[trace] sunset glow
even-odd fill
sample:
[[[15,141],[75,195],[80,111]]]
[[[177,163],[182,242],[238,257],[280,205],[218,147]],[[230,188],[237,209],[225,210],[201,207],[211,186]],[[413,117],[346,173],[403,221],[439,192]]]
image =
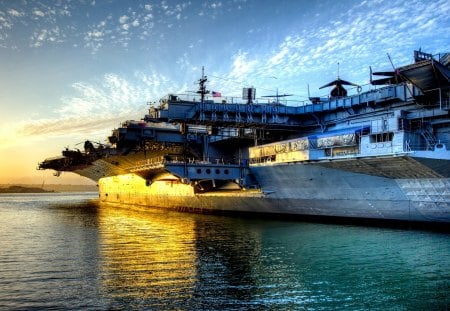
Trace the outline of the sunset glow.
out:
[[[308,85],[312,96],[326,96],[326,91],[318,88],[336,77],[338,61],[341,76],[368,89],[369,66],[381,70],[391,70],[392,66],[386,54],[390,55],[395,67],[411,62],[413,49],[420,49],[429,53],[449,52],[450,48],[448,37],[450,6],[449,1],[322,1],[316,2],[294,1],[250,1],[242,0],[193,2],[167,1],[87,1],[51,1],[29,2],[0,0],[0,105],[2,120],[0,124],[0,183],[20,182],[51,183],[90,183],[87,179],[66,173],[57,179],[49,172],[35,171],[36,164],[48,157],[57,156],[67,146],[75,148],[86,139],[104,143],[111,130],[127,119],[139,120],[147,112],[148,102],[154,102],[167,93],[186,93],[194,90],[203,65],[209,80],[208,89],[229,96],[240,96],[243,87],[254,86],[259,97],[277,91],[292,94],[297,106],[308,98]]]

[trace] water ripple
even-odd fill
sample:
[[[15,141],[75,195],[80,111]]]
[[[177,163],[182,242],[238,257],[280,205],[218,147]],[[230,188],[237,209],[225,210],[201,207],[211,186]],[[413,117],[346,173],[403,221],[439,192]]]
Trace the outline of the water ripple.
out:
[[[102,205],[90,200],[96,195],[45,194],[0,196],[0,226],[2,234],[0,253],[0,306],[6,309],[92,309],[217,310],[303,309],[396,310],[444,310],[450,307],[450,235],[436,232],[278,221],[242,219],[218,216],[195,215],[148,209],[127,208],[122,206]]]

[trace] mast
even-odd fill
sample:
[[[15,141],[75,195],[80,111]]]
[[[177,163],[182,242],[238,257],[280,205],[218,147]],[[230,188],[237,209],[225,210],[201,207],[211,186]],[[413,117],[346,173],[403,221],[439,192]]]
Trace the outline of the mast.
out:
[[[205,95],[209,93],[209,92],[210,91],[206,90],[206,86],[207,78],[204,74],[204,66],[202,66],[202,76],[198,81],[199,86],[199,90],[197,92],[201,97],[201,101],[203,104],[205,96]]]

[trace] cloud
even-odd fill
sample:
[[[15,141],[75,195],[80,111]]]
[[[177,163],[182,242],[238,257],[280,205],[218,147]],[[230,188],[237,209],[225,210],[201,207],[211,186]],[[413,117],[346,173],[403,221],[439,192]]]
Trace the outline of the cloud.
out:
[[[37,9],[33,11],[33,14],[38,17],[44,17],[45,15],[45,13],[40,10]]]
[[[125,24],[129,19],[129,17],[125,15],[121,16],[119,19],[119,23],[121,24]]]
[[[229,76],[232,77],[244,77],[248,75],[256,66],[258,61],[254,60],[250,60],[248,56],[248,54],[249,53],[240,51],[233,57],[233,61],[231,70]]]
[[[73,94],[64,96],[61,100],[61,106],[54,111],[57,117],[50,119],[46,118],[25,120],[15,124],[9,124],[0,129],[3,145],[8,146],[20,144],[29,139],[36,140],[47,140],[53,137],[67,137],[69,142],[71,138],[82,139],[90,137],[99,140],[105,138],[115,126],[128,119],[139,119],[147,113],[147,102],[160,98],[171,90],[175,93],[185,90],[186,85],[178,84],[161,74],[154,72],[149,74],[137,70],[130,79],[112,73],[106,74],[100,79],[90,82],[77,82],[71,86]]]
[[[6,16],[3,11],[2,13],[0,10],[0,30],[4,30],[2,31],[0,31],[0,35],[1,34],[6,37],[7,36],[6,29],[11,29],[13,25],[12,21],[10,20],[9,16]]]
[[[22,12],[20,12],[14,9],[9,9],[8,12],[8,14],[14,17],[20,17],[24,16],[24,13]]]
[[[40,47],[47,38],[48,32],[48,30],[44,29],[41,30],[36,32],[35,32],[32,37],[32,41],[31,46],[36,47]]]
[[[129,112],[131,107],[141,101],[146,101],[140,96],[143,96],[141,87],[132,84],[125,79],[115,74],[105,74],[101,83],[94,83],[78,82],[71,85],[77,95],[67,96],[62,98],[63,106],[59,109],[58,114],[63,115],[70,114],[79,117],[84,117],[92,115],[118,115]]]
[[[30,122],[26,122],[26,124],[22,124],[17,130],[18,137],[29,137],[40,136],[41,140],[43,137],[56,137],[60,136],[71,137],[84,137],[88,134],[98,136],[99,131],[106,136],[109,131],[121,121],[123,121],[122,116],[106,118],[102,118],[100,119],[92,116],[86,118],[68,117],[57,120],[51,119],[43,119],[35,121],[30,124]]]
[[[148,40],[152,35],[156,39],[159,34],[148,30],[162,25],[176,30],[184,20],[188,20],[189,14],[193,16],[202,16],[212,20],[221,14],[233,14],[233,10],[239,10],[246,2],[235,0],[231,2],[215,1],[201,4],[189,1],[174,4],[168,1],[157,3],[132,3],[120,13],[120,9],[108,13],[113,20],[103,29],[97,29],[100,21],[105,18],[105,13],[99,5],[86,2],[24,2],[19,6],[14,2],[8,3],[2,13],[0,10],[0,39],[4,47],[17,47],[18,38],[24,37],[31,39],[25,46],[40,47],[47,43],[64,42],[69,40],[72,46],[84,46],[77,40],[87,37],[79,34],[93,34],[97,30],[109,35],[107,42],[83,45],[94,53],[107,46],[123,46],[128,48],[128,44],[119,38],[126,36],[132,40],[134,36],[141,40]],[[345,49],[357,50],[355,46],[362,47],[360,56],[364,56],[377,42],[381,46],[387,45],[394,46],[403,41],[414,42],[432,36],[445,38],[450,10],[448,1],[440,0],[431,2],[427,1],[412,0],[407,3],[403,1],[364,1],[355,5],[349,5],[347,11],[339,10],[339,14],[331,14],[337,7],[330,5],[328,10],[320,13],[320,20],[308,19],[308,30],[301,21],[288,23],[293,26],[290,33],[277,31],[281,36],[294,37],[301,34],[315,51],[318,58],[327,54],[327,49],[318,47],[327,42],[336,44],[327,46],[342,56]],[[272,64],[280,64],[295,47],[283,47],[272,59]],[[45,34],[38,31],[55,29],[56,25],[60,27],[59,36]],[[82,12],[89,5],[89,18],[82,20],[74,12]],[[274,14],[274,24],[267,24],[276,26],[280,23]],[[255,25],[248,24],[247,32],[251,32]],[[48,36],[49,40],[42,40],[42,36]],[[339,41],[329,41],[333,37]],[[20,21],[21,27],[15,27]],[[300,24],[301,29],[294,29]],[[251,18],[248,23],[255,20]]]
[[[222,3],[220,2],[214,2],[210,4],[210,7],[213,9],[218,9],[222,7]]]
[[[40,47],[46,42],[58,42],[63,41],[60,39],[61,35],[60,30],[58,26],[54,27],[56,28],[50,29],[42,29],[37,31],[33,34],[31,38],[31,42],[30,46],[33,47]]]
[[[236,79],[249,81],[264,88],[270,88],[273,84],[290,89],[299,89],[298,83],[302,80],[305,86],[309,81],[317,81],[313,87],[318,88],[319,84],[328,82],[325,77],[334,78],[337,72],[336,67],[337,62],[341,62],[341,74],[357,83],[364,84],[368,83],[368,65],[385,68],[390,65],[386,56],[387,51],[394,56],[398,66],[410,62],[413,49],[421,47],[416,46],[417,42],[424,41],[431,37],[448,36],[446,27],[437,27],[437,25],[448,25],[448,20],[450,5],[446,0],[431,4],[420,1],[391,3],[381,1],[375,4],[371,1],[362,3],[330,18],[326,21],[309,21],[308,30],[289,32],[278,46],[270,51],[258,50],[247,50],[243,49],[233,55],[228,73],[221,74],[228,79]],[[411,16],[411,7],[414,7],[414,16]],[[272,76],[278,77],[277,82],[270,78]]]
[[[149,13],[145,15],[143,19],[144,19],[145,23],[146,22],[150,20],[153,19],[153,14]]]
[[[0,149],[7,149],[15,146],[28,145],[36,142],[43,141],[47,143],[56,138],[63,138],[69,144],[74,141],[78,142],[86,139],[90,139],[100,141],[105,141],[110,132],[125,120],[136,118],[136,114],[122,114],[118,115],[99,116],[97,115],[86,116],[82,118],[78,116],[62,116],[57,119],[26,120],[0,127]]]
[[[200,46],[208,44],[208,50],[213,52],[208,60],[221,64],[222,72],[216,74],[232,80],[245,81],[267,87],[275,84],[271,77],[275,76],[280,87],[293,88],[312,80],[323,82],[336,75],[336,63],[341,62],[341,74],[358,83],[367,82],[367,66],[381,67],[389,65],[385,53],[390,53],[397,66],[410,61],[412,49],[420,47],[420,42],[430,45],[422,47],[436,49],[435,38],[444,38],[439,41],[446,43],[449,22],[450,4],[444,0],[429,2],[412,0],[407,2],[401,1],[364,1],[356,5],[352,5],[336,14],[321,12],[320,19],[309,19],[306,24],[300,21],[280,21],[274,14],[274,23],[267,23],[277,34],[276,39],[268,43],[269,34],[253,31],[259,23],[246,24],[249,28],[243,29],[242,34],[250,32],[255,39],[249,44],[240,46],[229,44],[225,54],[202,34],[191,39],[196,44],[188,43],[184,49],[167,56],[184,70],[198,66],[195,55],[185,53],[187,49],[201,53]],[[100,10],[100,6],[89,7],[91,15],[84,26],[73,12],[84,4],[71,2],[47,5],[34,3],[18,8],[10,7],[0,13],[0,46],[8,46],[8,42],[14,42],[14,31],[19,20],[23,20],[21,31],[28,33],[29,45],[36,48],[69,40],[72,44],[90,49],[93,54],[109,47],[131,49],[135,47],[135,38],[145,41],[155,53],[148,57],[158,57],[157,51],[162,45],[157,44],[171,37],[171,32],[163,32],[168,27],[177,28],[186,16],[197,16],[198,12],[204,12],[205,18],[220,12],[230,12],[229,3],[220,1],[208,2],[198,5],[193,2],[174,3],[167,1],[132,4],[128,7],[105,13]],[[80,82],[72,87],[79,93],[78,104],[84,106],[86,97],[80,95],[86,93],[91,85],[85,82]],[[111,94],[111,90],[107,90],[107,78],[96,96],[103,98],[105,94]],[[203,28],[208,28],[207,20],[196,18]],[[342,7],[330,5],[330,13]],[[40,19],[29,25],[30,19]],[[136,84],[129,81],[130,90]],[[232,89],[232,83],[224,85]],[[280,30],[279,25],[287,26]]]
[[[104,33],[103,32],[98,30],[93,30],[95,31],[89,32],[87,33],[88,37],[93,38],[100,38],[104,36]]]
[[[166,37],[158,32],[148,31],[159,26],[166,28],[180,28],[180,23],[187,20],[188,8],[198,5],[188,1],[174,4],[167,1],[153,4],[132,2],[126,9],[119,6],[111,6],[111,10],[106,14],[102,6],[84,1],[78,2],[74,1],[62,2],[28,2],[24,1],[19,4],[8,3],[4,11],[0,11],[0,47],[14,49],[25,49],[29,47],[41,48],[50,43],[54,44],[64,42],[74,47],[83,47],[91,50],[92,54],[98,53],[100,49],[122,47],[128,49],[130,40],[137,39],[148,42],[152,37],[160,44]],[[55,32],[49,33],[58,26],[60,31],[57,37]],[[100,23],[106,19],[109,23],[101,27]],[[100,32],[104,34],[104,40],[100,41]],[[215,2],[215,7],[221,6],[221,2]],[[87,41],[80,43],[80,39]]]

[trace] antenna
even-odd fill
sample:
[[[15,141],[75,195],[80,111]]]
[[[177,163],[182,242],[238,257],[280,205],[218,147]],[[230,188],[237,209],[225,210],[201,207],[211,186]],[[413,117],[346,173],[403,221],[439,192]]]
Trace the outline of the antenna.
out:
[[[276,103],[279,104],[279,98],[284,97],[293,96],[293,94],[279,94],[278,91],[278,87],[276,90],[276,94],[274,95],[270,95],[262,96],[260,97],[271,98],[276,98]]]
[[[389,53],[386,53],[391,65],[395,72],[396,69],[390,56]]]
[[[397,69],[396,69],[390,56],[388,52],[387,55],[387,56],[390,62],[395,74],[395,81],[397,85],[398,82],[397,73]]]
[[[196,93],[200,94],[201,98],[201,101],[203,104],[205,95],[209,93],[209,92],[210,91],[206,90],[206,86],[207,78],[204,74],[204,66],[202,66],[202,75],[200,79],[199,80],[199,89]]]

